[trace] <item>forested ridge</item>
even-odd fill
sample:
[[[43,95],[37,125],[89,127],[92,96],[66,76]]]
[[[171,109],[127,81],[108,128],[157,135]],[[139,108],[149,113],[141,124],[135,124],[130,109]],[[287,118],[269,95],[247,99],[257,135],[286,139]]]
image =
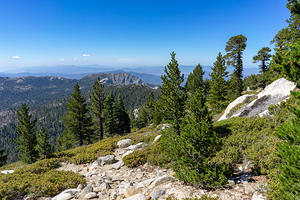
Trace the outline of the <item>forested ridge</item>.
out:
[[[287,7],[290,12],[288,26],[277,33],[272,42],[276,46],[272,55],[269,47],[262,47],[252,59],[260,69],[260,74],[243,78],[244,64],[244,54],[247,47],[247,37],[241,34],[230,37],[224,47],[225,53],[218,52],[209,79],[204,79],[204,72],[201,64],[196,65],[192,73],[185,77],[179,67],[180,63],[174,50],[170,54],[170,61],[164,68],[164,73],[161,77],[162,85],[158,91],[143,85],[107,86],[98,76],[88,88],[81,86],[78,82],[74,84],[68,97],[42,106],[29,106],[24,103],[15,111],[6,112],[7,119],[13,119],[16,123],[3,126],[5,130],[14,132],[6,142],[14,142],[20,162],[1,167],[4,169],[15,169],[7,174],[0,173],[0,197],[4,199],[23,198],[35,198],[58,195],[54,199],[67,195],[70,199],[79,194],[81,199],[91,198],[116,199],[156,199],[160,197],[171,200],[176,199],[176,189],[187,188],[189,198],[196,200],[221,199],[284,200],[299,199],[300,195],[300,45],[300,0],[287,0]],[[244,107],[255,110],[263,105],[259,112],[248,117],[249,110],[243,110],[244,115],[238,117],[233,115]],[[6,163],[6,153],[0,149],[0,166]],[[147,175],[159,168],[154,179]],[[272,101],[274,96],[281,96],[278,101]],[[233,68],[232,74],[228,72],[227,68]],[[73,188],[74,194],[70,194],[69,188]],[[167,192],[172,195],[166,197]]]
[[[65,112],[65,103],[68,98],[68,96],[60,100],[56,100],[46,104],[37,106],[32,106],[31,109],[37,119],[38,119],[37,124],[38,127],[44,127],[49,135],[51,147],[52,145],[52,150],[54,150],[56,139],[64,130],[64,126],[61,119]],[[112,92],[112,93],[117,99],[118,93],[123,97],[125,109],[129,112],[136,108],[138,108],[145,103],[150,92],[151,92],[155,95],[156,99],[161,91],[152,89],[147,86],[139,85],[128,85],[124,86],[120,85],[116,86],[111,85],[104,87],[104,94],[107,95]],[[16,123],[17,125],[16,110],[20,108],[15,106],[7,110],[0,111],[1,115],[0,140],[0,147],[5,148],[8,155],[8,162],[12,162],[18,160],[16,145],[14,142],[17,136],[16,133]],[[88,97],[90,93],[91,88],[84,90],[84,96]]]

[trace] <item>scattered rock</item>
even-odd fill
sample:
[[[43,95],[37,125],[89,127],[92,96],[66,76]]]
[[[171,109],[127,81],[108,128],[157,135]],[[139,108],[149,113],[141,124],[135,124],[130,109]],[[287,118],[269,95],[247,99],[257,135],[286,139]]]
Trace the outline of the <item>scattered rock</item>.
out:
[[[140,193],[138,194],[136,194],[130,197],[123,199],[124,200],[146,200],[146,199],[145,195],[144,195]]]
[[[83,184],[79,184],[77,188],[77,189],[81,190],[85,187],[84,186]]]
[[[264,194],[257,192],[256,191],[253,195],[251,200],[266,200],[266,196]]]
[[[14,170],[3,170],[5,171],[0,171],[0,173],[5,174],[9,174],[14,173]]]
[[[161,130],[165,130],[165,129],[170,127],[170,124],[162,124],[161,129]]]
[[[98,197],[97,194],[98,193],[92,192],[91,192],[85,195],[86,200],[87,199],[92,199]]]
[[[114,155],[106,155],[108,156],[103,156],[98,158],[97,161],[100,166],[102,166],[108,164],[112,164],[116,162],[115,157]]]
[[[128,150],[132,150],[132,151],[136,150],[145,146],[145,143],[143,142],[141,142],[135,145],[131,145],[128,147],[127,148]]]
[[[176,179],[173,177],[168,175],[164,175],[164,176],[159,177],[154,180],[149,187],[149,188],[153,188],[157,186],[165,183],[174,181]]]
[[[94,161],[89,168],[89,170],[93,170],[97,168],[98,166],[98,162],[96,161]]]
[[[122,155],[122,159],[123,158],[128,155],[134,152],[133,150],[130,150],[128,151]]]
[[[109,189],[110,189],[110,185],[108,183],[104,182],[103,183],[102,182],[98,188],[99,189],[101,190],[99,191],[105,191]]]
[[[131,185],[128,181],[124,181],[120,183],[117,187],[118,187],[118,191],[120,194],[124,194],[130,187]]]
[[[124,167],[124,162],[122,160],[118,161],[118,162],[113,164],[112,167],[112,168],[117,170],[121,168],[123,165]]]
[[[66,190],[62,192],[56,196],[51,199],[53,200],[68,200],[72,199],[75,195],[79,193],[81,191],[78,189],[70,189]]]
[[[157,190],[153,192],[151,196],[151,199],[155,200],[162,196],[167,192],[163,190]]]
[[[157,142],[161,137],[161,135],[157,135],[154,140],[153,143],[153,144]]]
[[[93,187],[89,185],[85,187],[82,191],[84,193],[88,193],[93,192]]]
[[[120,140],[117,144],[118,147],[121,148],[125,148],[129,146],[130,146],[132,140],[130,139],[123,139],[125,140]]]

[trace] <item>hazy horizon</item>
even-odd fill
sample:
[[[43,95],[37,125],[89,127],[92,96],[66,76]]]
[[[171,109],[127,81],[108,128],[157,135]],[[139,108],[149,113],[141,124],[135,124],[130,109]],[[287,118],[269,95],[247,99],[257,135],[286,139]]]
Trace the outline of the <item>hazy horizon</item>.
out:
[[[114,66],[118,68],[131,67],[164,66],[168,64],[171,51],[175,51],[180,65],[195,66],[199,63],[204,66],[211,66],[215,60],[218,52],[226,53],[224,49],[227,41],[231,36],[242,34],[248,38],[247,47],[244,53],[244,66],[253,68],[252,58],[261,47],[268,46],[273,47],[270,42],[278,31],[285,26],[289,13],[283,0],[260,0],[246,1],[232,0],[228,1],[210,0],[191,1],[187,3],[182,1],[153,1],[149,2],[133,1],[118,1],[114,2],[106,1],[59,0],[45,1],[32,0],[24,1],[11,0],[2,2],[0,10],[0,26],[4,27],[0,33],[0,71],[6,71],[31,66],[84,65],[93,65]]]

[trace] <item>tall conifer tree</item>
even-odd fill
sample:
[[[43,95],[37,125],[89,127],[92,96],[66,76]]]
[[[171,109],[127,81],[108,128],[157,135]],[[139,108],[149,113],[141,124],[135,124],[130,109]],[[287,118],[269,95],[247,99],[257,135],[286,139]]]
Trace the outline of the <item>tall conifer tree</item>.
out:
[[[29,108],[25,105],[27,104],[22,104],[21,110],[17,112],[18,123],[17,127],[17,131],[18,137],[16,141],[18,145],[19,154],[19,158],[25,163],[31,163],[35,162],[38,156],[38,154],[35,148],[36,144],[37,143],[35,134],[36,130],[36,124],[37,120],[33,119],[33,115],[29,113]]]
[[[121,95],[119,93],[118,98],[118,100],[115,104],[114,109],[115,121],[115,125],[116,133],[123,135],[125,133],[129,133],[130,131],[130,119],[128,114],[125,108]]]
[[[176,173],[177,177],[185,182],[206,187],[218,186],[224,184],[227,180],[224,174],[226,167],[208,164],[206,161],[214,156],[220,146],[220,141],[217,135],[213,130],[212,120],[208,110],[205,104],[205,95],[203,89],[198,89],[189,103],[188,110],[189,110],[181,123],[180,136],[171,136],[168,142],[168,145],[170,149],[171,157],[176,161],[173,165],[174,170]]]
[[[4,165],[5,165],[5,164],[7,160],[7,154],[5,153],[5,149],[1,149],[0,147],[0,167]]]
[[[77,82],[74,87],[74,91],[70,99],[66,102],[67,111],[63,117],[63,121],[68,132],[76,137],[79,142],[80,146],[86,143],[90,143],[92,139],[93,136],[91,128],[92,125],[90,116],[89,116],[86,102],[84,98],[81,94],[79,86]]]
[[[112,92],[105,98],[104,105],[104,115],[103,113],[104,119],[104,126],[105,132],[107,135],[111,135],[115,134],[115,125],[114,108],[114,97],[112,93]]]
[[[165,74],[161,77],[162,79],[162,88],[161,90],[162,94],[160,98],[161,104],[161,112],[163,113],[163,117],[166,119],[171,120],[174,127],[177,135],[181,134],[180,133],[180,124],[183,114],[184,110],[184,106],[186,97],[182,84],[184,80],[184,76],[180,71],[178,63],[174,56],[176,55],[173,51],[171,54],[171,60],[167,66],[165,68]]]
[[[217,113],[222,111],[227,105],[227,84],[226,79],[229,73],[225,70],[227,69],[225,63],[225,61],[221,53],[219,53],[212,69],[212,73],[210,74],[211,78],[210,85],[210,89],[208,95],[208,102],[210,105],[213,111]]]
[[[103,86],[100,82],[100,81],[99,77],[98,80],[94,83],[93,88],[91,95],[91,103],[90,110],[92,114],[93,128],[94,132],[95,130],[95,135],[98,135],[100,140],[103,139],[104,134],[103,121],[104,121],[103,116],[104,99],[105,99],[103,92]]]
[[[238,35],[230,38],[226,45],[225,51],[228,53],[224,56],[227,60],[227,64],[232,66],[234,67],[234,71],[230,79],[230,93],[232,94],[229,94],[232,100],[240,96],[243,90],[243,84],[242,80],[243,76],[243,59],[242,61],[243,53],[244,49],[245,51],[247,38],[243,35]]]
[[[51,146],[49,142],[49,138],[44,128],[43,127],[37,132],[36,136],[37,142],[36,149],[38,153],[40,158],[44,159],[45,158],[49,158],[51,154]]]
[[[203,77],[205,73],[203,70],[201,65],[199,63],[195,68],[192,73],[190,73],[187,79],[186,85],[186,89],[188,92],[195,93],[196,90],[200,88],[205,89],[205,87]]]

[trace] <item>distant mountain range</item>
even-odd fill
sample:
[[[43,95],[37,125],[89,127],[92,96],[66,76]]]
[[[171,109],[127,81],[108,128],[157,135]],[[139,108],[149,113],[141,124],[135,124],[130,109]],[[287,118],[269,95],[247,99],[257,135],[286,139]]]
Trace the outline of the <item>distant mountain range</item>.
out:
[[[160,76],[164,74],[164,66],[155,66],[128,68],[121,68],[102,66],[97,65],[79,66],[72,66],[65,65],[63,66],[47,66],[31,67],[23,68],[12,70],[8,70],[4,72],[0,72],[0,77],[8,77],[12,78],[14,77],[33,76],[37,77],[44,76],[54,76],[67,78],[72,79],[80,79],[90,74],[101,73],[105,72],[110,73],[115,73],[126,72],[135,76],[145,81],[146,83],[154,85],[161,85],[161,80]],[[185,79],[187,78],[188,74],[192,72],[195,66],[180,66],[182,73],[185,74]],[[257,74],[260,70],[257,68],[244,68],[244,77],[248,76],[252,74]],[[209,78],[209,74],[211,73],[211,66],[203,66],[203,69],[205,72],[204,78]],[[231,72],[234,70],[230,66],[227,71]]]
[[[146,86],[150,88],[154,86],[153,85],[145,83],[142,79],[131,74],[123,72],[119,73],[104,73],[90,74],[80,79],[70,79],[62,77],[50,76],[36,77],[32,76],[18,77],[12,78],[4,77],[0,77],[0,95],[1,99],[0,110],[9,107],[16,107],[24,103],[31,105],[40,105],[59,99],[69,96],[73,90],[73,87],[76,82],[78,82],[83,92],[91,89],[93,84],[99,77],[101,81],[105,86],[114,85],[137,85]]]

